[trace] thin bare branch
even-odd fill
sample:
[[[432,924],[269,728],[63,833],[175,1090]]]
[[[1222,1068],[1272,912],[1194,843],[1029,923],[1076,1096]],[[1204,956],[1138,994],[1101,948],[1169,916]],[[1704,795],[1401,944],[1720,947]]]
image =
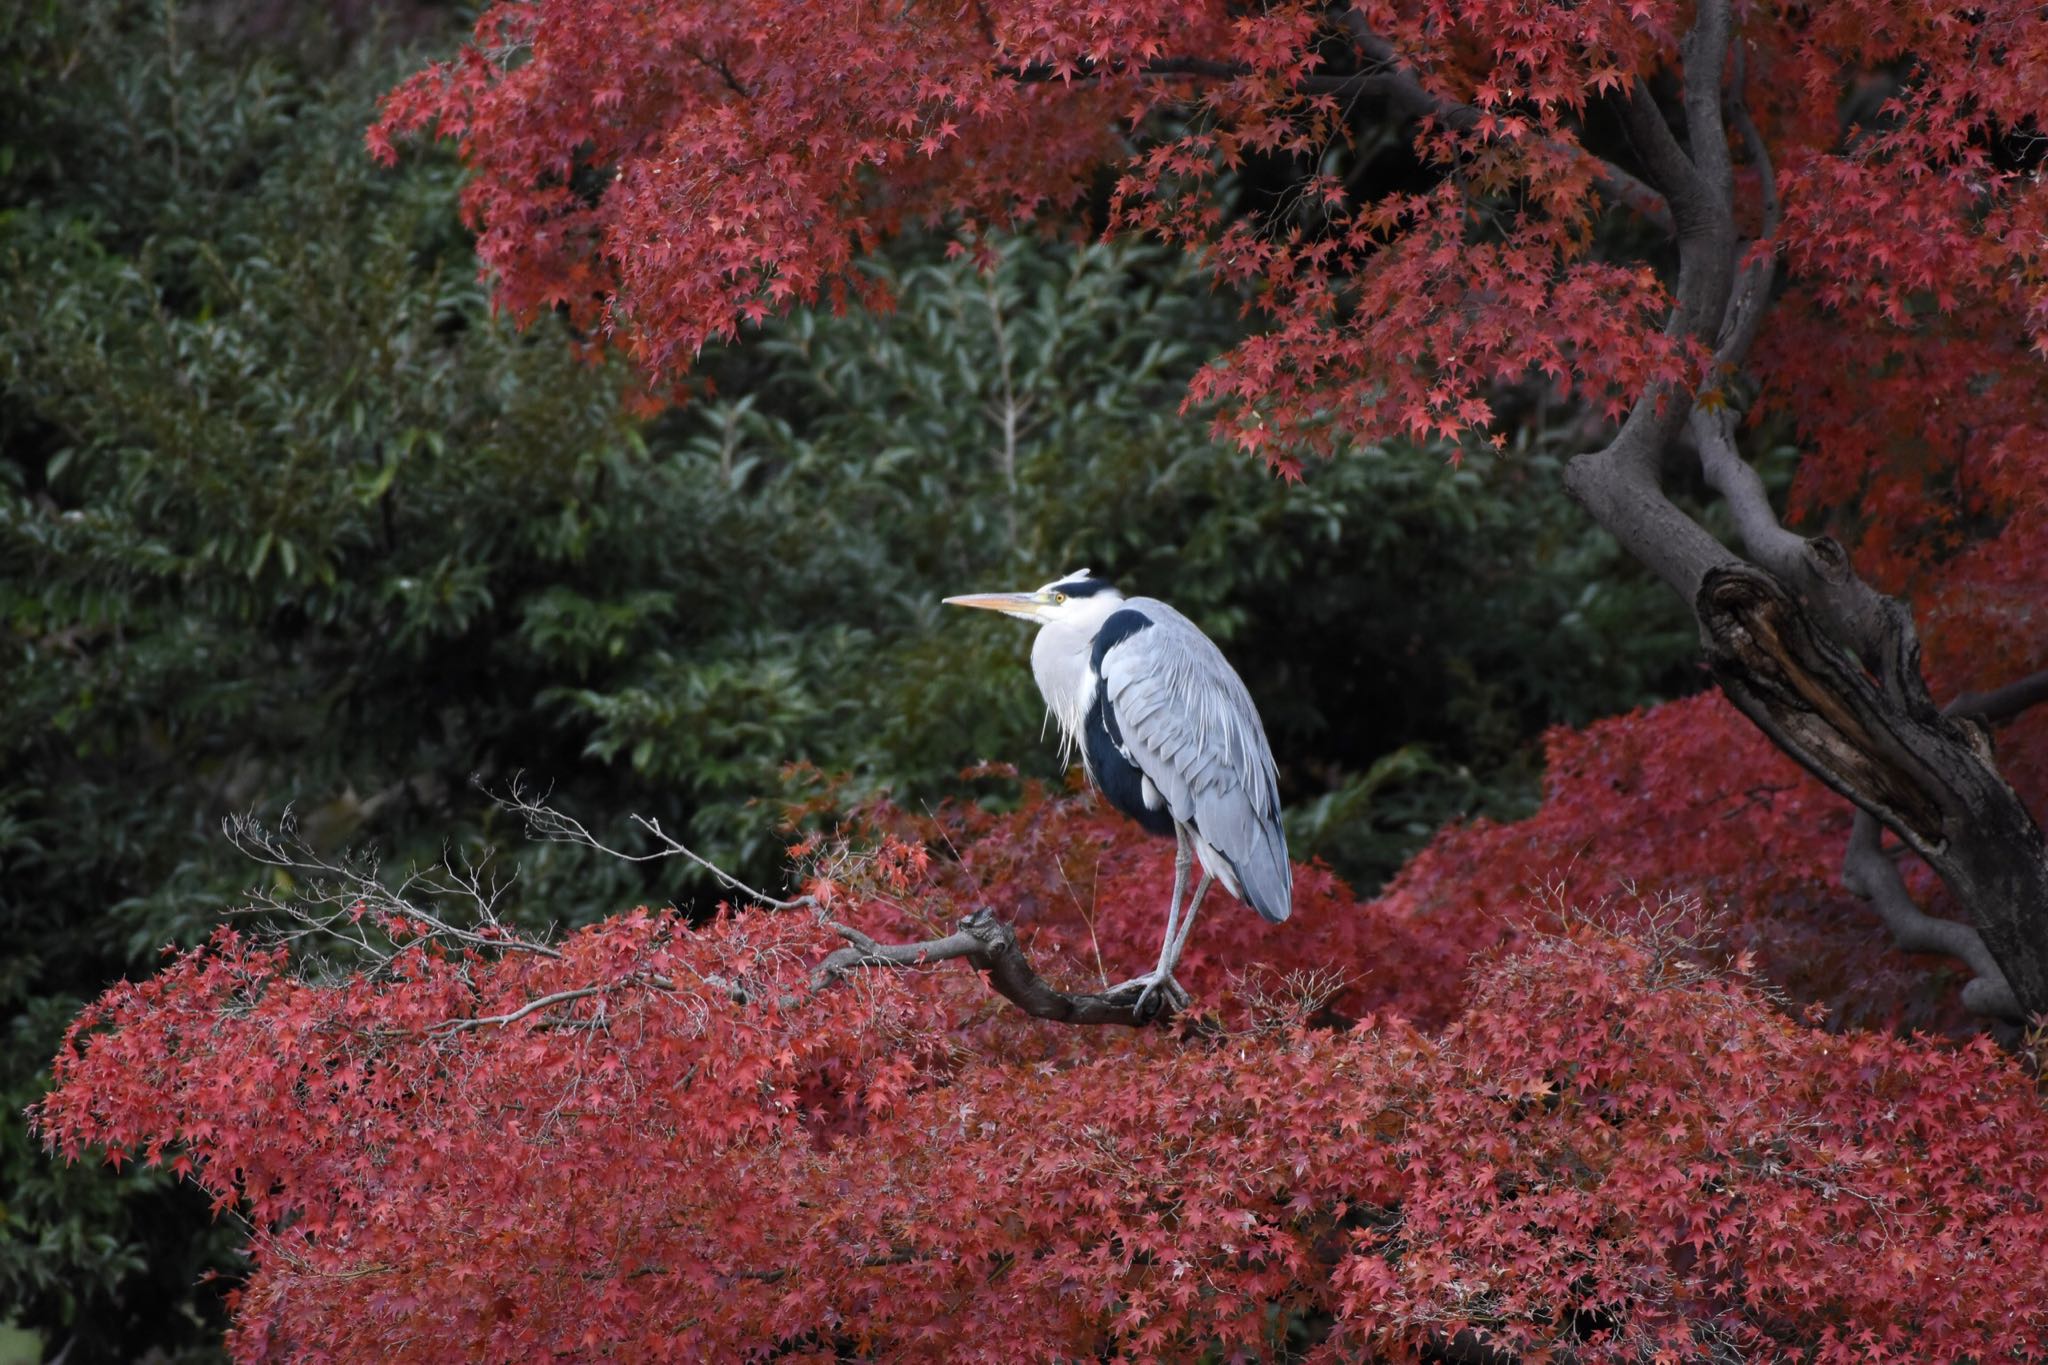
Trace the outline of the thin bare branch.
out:
[[[433,1027],[429,1032],[451,1034],[489,1027],[509,1025],[544,1010],[580,999],[607,994],[617,989],[616,985],[606,984],[559,991],[530,1000],[517,1009],[502,1014],[447,1020]]]
[[[694,47],[685,46],[683,50],[696,61],[719,76],[730,91],[742,99],[751,98],[751,93],[743,83],[739,81],[729,65],[723,58],[708,54]]]
[[[812,971],[812,989],[824,990],[856,970],[873,967],[912,968],[963,959],[985,975],[992,988],[1032,1016],[1069,1024],[1118,1024],[1137,1026],[1173,1015],[1175,1002],[1164,992],[1167,1003],[1156,1015],[1137,1016],[1135,991],[1121,989],[1107,994],[1071,994],[1057,990],[1040,978],[1020,947],[1014,931],[985,908],[962,920],[954,934],[918,943],[884,944],[853,927],[823,919],[823,908],[814,896],[782,901],[756,891],[662,833],[658,823],[635,816],[634,821],[664,845],[663,851],[639,855],[612,849],[591,835],[585,825],[530,794],[516,780],[509,795],[496,798],[502,806],[520,814],[536,838],[580,845],[626,861],[639,862],[679,854],[706,868],[727,887],[741,891],[754,901],[779,909],[808,909],[848,944],[827,955]],[[558,999],[542,999],[509,1014],[449,1026],[465,1028],[512,1022],[535,1010],[581,997],[567,992]],[[723,980],[706,981],[744,1001],[748,992]],[[668,980],[652,975],[636,978],[665,991],[674,988]]]
[[[782,910],[815,907],[815,897],[805,896],[784,900],[753,888],[667,834],[658,821],[634,814],[630,819],[662,846],[655,852],[637,854],[614,848],[597,839],[580,821],[546,804],[547,793],[529,794],[521,777],[515,777],[505,795],[486,792],[500,808],[520,816],[530,837],[542,842],[562,843],[588,848],[624,862],[641,863],[681,857],[709,873],[719,884],[759,904]]]
[[[248,813],[223,820],[222,831],[232,846],[252,861],[290,874],[294,889],[288,897],[265,885],[248,892],[253,909],[277,913],[282,922],[270,931],[280,942],[340,944],[374,966],[388,961],[398,948],[385,934],[385,927],[401,919],[409,926],[408,938],[430,937],[472,948],[560,957],[558,950],[507,925],[497,911],[516,874],[498,878],[490,854],[447,856],[439,863],[411,870],[394,886],[387,886],[375,858],[333,859],[319,853],[301,838],[291,808],[287,808],[273,831]],[[460,906],[461,920],[436,907],[443,901]]]

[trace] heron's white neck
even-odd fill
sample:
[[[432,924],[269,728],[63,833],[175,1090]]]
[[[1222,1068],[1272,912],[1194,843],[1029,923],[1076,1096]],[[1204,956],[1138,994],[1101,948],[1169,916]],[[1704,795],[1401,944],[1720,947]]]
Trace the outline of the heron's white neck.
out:
[[[1051,717],[1060,730],[1062,763],[1069,762],[1081,742],[1082,731],[1097,683],[1090,662],[1094,638],[1105,620],[1125,603],[1121,595],[1112,591],[1070,602],[1066,613],[1041,625],[1031,651],[1032,670]]]

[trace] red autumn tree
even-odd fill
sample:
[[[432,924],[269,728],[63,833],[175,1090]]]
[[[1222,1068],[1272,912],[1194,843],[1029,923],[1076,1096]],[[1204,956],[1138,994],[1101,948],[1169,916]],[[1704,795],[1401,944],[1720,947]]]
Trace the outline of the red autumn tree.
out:
[[[979,940],[978,964],[1002,982],[1095,983],[1151,953],[1170,849],[1084,797],[1033,798],[1011,816],[952,811],[938,828],[883,811],[854,856],[828,849],[801,903],[754,903],[702,928],[642,910],[547,944],[365,888],[336,887],[327,925],[385,960],[311,978],[279,948],[224,930],[144,984],[115,988],[77,1022],[35,1123],[63,1151],[171,1163],[251,1219],[254,1274],[238,1294],[230,1346],[237,1359],[1343,1359],[2041,1359],[2048,1336],[2048,1114],[2025,1067],[1981,1041],[1955,1048],[1893,1033],[1815,1029],[1759,972],[1802,963],[1802,991],[1866,996],[1875,954],[1817,957],[1842,909],[1803,845],[1757,865],[1722,916],[1654,888],[1729,876],[1730,852],[1778,819],[1833,799],[1756,741],[1777,807],[1737,788],[1648,799],[1666,755],[1636,716],[1560,743],[1549,809],[1534,821],[1451,833],[1374,902],[1356,903],[1324,870],[1299,868],[1294,921],[1275,931],[1243,911],[1212,916],[1180,969],[1205,1013],[1173,1030],[1061,1028],[1008,1007],[958,963],[896,974],[820,954],[819,912],[881,939]],[[1579,898],[1616,863],[1646,877],[1636,896],[1602,905]],[[959,913],[984,902],[1010,918],[1012,939]]]
[[[1981,721],[2041,697],[2045,646],[2024,585],[2042,581],[2048,334],[2048,187],[2040,177],[2048,31],[2031,5],[1852,0],[1831,6],[1418,0],[1260,4],[977,0],[950,6],[546,0],[487,9],[471,47],[393,93],[371,145],[426,128],[458,139],[474,174],[464,199],[501,304],[523,318],[551,308],[629,349],[657,379],[678,375],[702,346],[799,302],[872,300],[861,255],[908,223],[960,232],[1053,219],[1106,188],[1108,230],[1151,233],[1201,252],[1269,325],[1202,375],[1191,397],[1220,403],[1219,426],[1284,472],[1352,434],[1484,439],[1502,407],[1539,391],[1582,404],[1598,432],[1565,476],[1592,515],[1691,604],[1725,695],[1776,743],[1932,865],[1969,922],[1942,932],[1988,971],[1974,999],[1999,1014],[2048,1010],[2048,844],[1992,759]],[[1901,593],[1972,636],[1929,690],[1911,614]],[[1801,451],[1788,531],[1750,458],[1759,444],[1789,437]],[[1723,544],[1672,488],[1717,494],[1737,543]],[[1279,186],[1272,209],[1234,207],[1227,179]]]
[[[1029,1018],[1104,1019],[1087,986],[1148,957],[1171,852],[1083,799],[1032,797],[1014,815],[874,813],[848,846],[806,849],[815,874],[796,903],[746,896],[709,927],[642,910],[551,943],[344,883],[302,920],[357,956],[325,974],[232,931],[101,999],[73,1028],[35,1124],[59,1150],[171,1163],[250,1218],[253,1265],[229,1342],[239,1358],[838,1358],[2048,1359],[2048,1118],[2025,1058],[1907,1032],[1956,1027],[1955,1001],[1906,988],[1912,969],[1855,929],[1834,863],[1906,944],[1962,958],[1968,1007],[1999,1015],[2046,1004],[2041,835],[2017,795],[2048,790],[2038,597],[2048,533],[2040,498],[2043,196],[2034,164],[2048,31],[2023,7],[1279,4],[637,5],[545,0],[486,12],[474,48],[395,95],[381,137],[431,124],[463,140],[484,256],[515,312],[557,308],[672,377],[702,343],[793,303],[861,296],[860,252],[912,220],[977,232],[1072,210],[1107,171],[1109,224],[1199,247],[1271,324],[1202,377],[1228,431],[1279,464],[1385,428],[1474,439],[1539,388],[1612,425],[1569,472],[1587,508],[1693,604],[1725,694],[1553,736],[1544,809],[1528,821],[1449,829],[1372,902],[1303,867],[1284,930],[1220,909],[1192,941],[1181,973],[1203,1010],[1170,1029],[1076,1029]],[[1786,528],[1745,452],[1789,432],[1799,459]],[[1271,214],[1233,209],[1220,181],[1249,167],[1292,186]],[[1688,510],[1695,485],[1725,501],[1739,553]],[[1369,129],[1397,128],[1398,177],[1368,165]],[[1906,609],[1851,571],[1922,607],[1927,674]],[[1880,821],[1926,863],[1886,850]]]

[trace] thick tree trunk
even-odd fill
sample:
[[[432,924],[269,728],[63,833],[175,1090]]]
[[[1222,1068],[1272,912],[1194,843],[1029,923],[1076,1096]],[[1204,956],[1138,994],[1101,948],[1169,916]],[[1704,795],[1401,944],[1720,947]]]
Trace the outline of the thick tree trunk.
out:
[[[1828,785],[1890,828],[1933,867],[1968,911],[2023,1011],[2048,1013],[2048,844],[2027,809],[1993,764],[1988,731],[1979,721],[1942,715],[1926,691],[1910,616],[1897,606],[1877,643],[1884,653],[1859,660],[1818,632],[1804,607],[1771,575],[1749,565],[1730,565],[1708,571],[1695,604],[1710,665],[1727,696],[1777,744]]]
[[[1749,252],[1736,239],[1729,125],[1739,134],[1762,186],[1762,238],[1775,235],[1780,211],[1769,152],[1745,109],[1740,44],[1727,0],[1701,0],[1682,46],[1681,145],[1653,94],[1639,81],[1623,113],[1649,182],[1668,202],[1680,261],[1669,332],[1691,338],[1714,352],[1711,402],[1660,385],[1641,396],[1612,443],[1570,462],[1566,486],[1604,527],[1693,606],[1711,666],[1727,696],[1773,741],[1828,785],[1896,833],[1935,869],[1977,927],[1916,917],[1896,880],[1867,876],[1874,837],[1852,844],[1849,879],[1876,901],[1904,946],[1952,951],[1982,943],[2004,980],[1981,974],[1968,1000],[1991,1013],[2048,1013],[2048,841],[1994,765],[1986,728],[1935,708],[1921,673],[1911,611],[1862,582],[1834,540],[1802,537],[1780,524],[1761,480],[1740,454],[1729,394],[1768,308],[1775,268],[1771,251]],[[1748,559],[1722,544],[1668,498],[1661,484],[1664,452],[1688,435],[1707,483],[1727,501]],[[1960,953],[1978,966],[1984,954]]]

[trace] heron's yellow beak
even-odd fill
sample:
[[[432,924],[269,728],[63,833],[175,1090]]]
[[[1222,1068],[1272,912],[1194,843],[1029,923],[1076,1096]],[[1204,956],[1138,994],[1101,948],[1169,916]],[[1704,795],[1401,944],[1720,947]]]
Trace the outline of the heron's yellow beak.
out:
[[[943,598],[944,604],[995,611],[1026,619],[1039,619],[1044,602],[1039,594],[1030,592],[974,594]]]

